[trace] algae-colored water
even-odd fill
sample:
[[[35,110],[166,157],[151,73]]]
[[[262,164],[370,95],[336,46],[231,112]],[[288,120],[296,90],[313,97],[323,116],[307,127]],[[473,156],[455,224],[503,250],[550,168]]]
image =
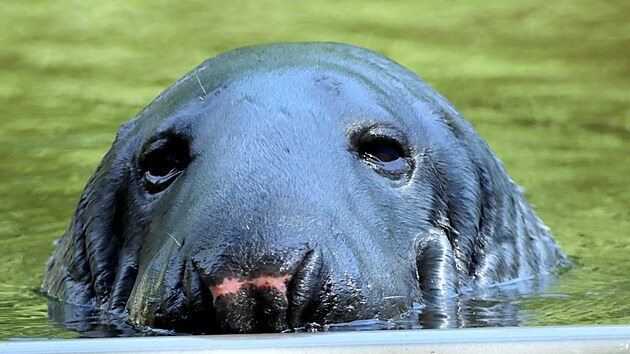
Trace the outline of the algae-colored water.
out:
[[[236,47],[263,42],[320,40],[346,42],[379,51],[413,70],[449,99],[475,126],[503,161],[512,177],[527,189],[526,195],[576,265],[547,291],[516,300],[524,325],[612,324],[630,322],[630,157],[630,1],[496,1],[484,0],[448,2],[426,1],[183,1],[179,2],[114,0],[105,2],[58,0],[36,1],[3,0],[0,4],[0,338],[74,337],[78,334],[51,326],[46,314],[47,300],[37,293],[54,240],[64,232],[81,190],[113,139],[118,125],[134,115],[165,87],[206,58]]]

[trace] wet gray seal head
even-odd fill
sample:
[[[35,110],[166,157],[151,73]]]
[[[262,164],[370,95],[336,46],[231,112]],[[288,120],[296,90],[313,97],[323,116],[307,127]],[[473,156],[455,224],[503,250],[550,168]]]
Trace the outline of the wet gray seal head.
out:
[[[103,313],[127,316],[133,323],[194,333],[283,331],[315,323],[320,325],[372,318],[389,319],[421,303],[427,314],[464,290],[548,272],[566,261],[551,236],[486,143],[452,105],[413,73],[375,52],[347,45],[331,43],[293,43],[256,46],[235,50],[205,61],[162,93],[132,120],[122,125],[113,144],[86,187],[69,226],[48,265],[42,290],[51,296],[75,304],[92,306]]]

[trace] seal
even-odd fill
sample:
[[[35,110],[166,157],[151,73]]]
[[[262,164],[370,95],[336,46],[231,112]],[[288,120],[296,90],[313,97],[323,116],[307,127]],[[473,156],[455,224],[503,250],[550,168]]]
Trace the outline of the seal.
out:
[[[464,291],[553,271],[567,259],[500,162],[468,121],[444,98],[413,73],[377,53],[348,45],[329,43],[292,43],[245,47],[209,59],[168,88],[134,118],[121,126],[114,142],[85,188],[68,228],[48,264],[42,290],[53,298],[124,317],[135,324],[192,333],[236,333],[271,332],[364,319],[390,319],[420,304],[427,315]]]

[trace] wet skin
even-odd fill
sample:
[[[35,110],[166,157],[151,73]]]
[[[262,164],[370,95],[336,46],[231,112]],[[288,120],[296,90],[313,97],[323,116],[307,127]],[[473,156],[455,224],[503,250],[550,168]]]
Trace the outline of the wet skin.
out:
[[[114,313],[142,325],[194,333],[275,332],[315,323],[320,325],[372,318],[389,319],[421,303],[428,314],[463,290],[550,271],[567,261],[546,229],[474,128],[443,98],[412,73],[374,52],[341,44],[305,43],[247,47],[206,61],[160,95],[133,120],[124,124],[85,190],[70,225],[50,261],[42,289],[51,296],[73,303],[93,305],[104,313]]]

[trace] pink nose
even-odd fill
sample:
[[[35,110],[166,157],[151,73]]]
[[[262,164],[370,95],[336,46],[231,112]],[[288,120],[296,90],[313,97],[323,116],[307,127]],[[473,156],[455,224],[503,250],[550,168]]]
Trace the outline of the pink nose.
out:
[[[237,294],[242,288],[249,287],[253,287],[258,290],[273,289],[286,298],[287,286],[292,277],[291,275],[274,276],[268,275],[264,275],[251,279],[229,278],[224,278],[221,283],[210,287],[210,290],[215,301],[219,296],[233,295]]]

